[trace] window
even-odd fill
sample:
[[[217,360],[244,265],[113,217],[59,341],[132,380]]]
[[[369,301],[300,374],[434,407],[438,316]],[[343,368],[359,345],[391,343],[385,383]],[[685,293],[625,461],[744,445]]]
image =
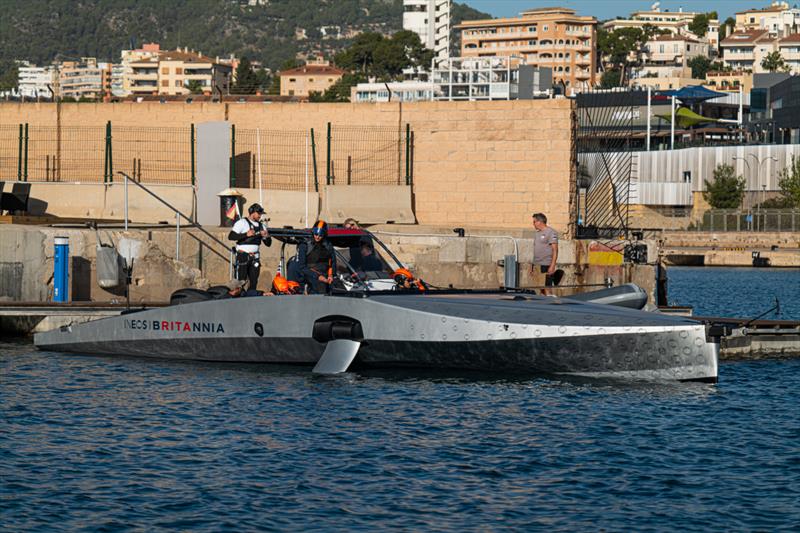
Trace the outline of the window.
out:
[[[334,79],[332,78],[328,78],[328,82],[330,83],[334,83]]]
[[[160,70],[162,70],[162,74],[167,75],[169,74],[169,69],[168,67],[164,67]]]
[[[313,83],[314,82],[314,78],[309,78],[309,83]]]
[[[296,79],[294,78],[290,78],[289,81],[291,83],[295,83],[296,81]]]
[[[182,85],[183,85],[181,80],[175,80],[174,82],[174,86],[177,87],[182,87]]]
[[[684,171],[683,174],[683,182],[686,183],[691,183],[692,181],[692,176],[691,171]]]
[[[548,25],[544,25],[543,27],[543,31],[548,31],[549,28]]]
[[[169,81],[167,80],[162,80],[161,84],[163,88],[164,87],[168,87],[169,85]]]
[[[289,96],[294,96],[295,92],[294,90],[289,90],[288,93]]]
[[[178,75],[182,75],[183,73],[183,68],[178,67],[175,69],[175,73]]]

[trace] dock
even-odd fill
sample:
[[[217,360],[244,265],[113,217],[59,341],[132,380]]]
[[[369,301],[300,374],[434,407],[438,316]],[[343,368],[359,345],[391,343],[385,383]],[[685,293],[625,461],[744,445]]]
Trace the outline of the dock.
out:
[[[45,302],[0,302],[0,334],[15,335],[28,335],[57,328],[65,325],[76,324],[112,316],[116,316],[129,308],[125,302],[71,302],[67,303]],[[149,302],[131,304],[130,309],[136,309],[160,307],[168,304]]]

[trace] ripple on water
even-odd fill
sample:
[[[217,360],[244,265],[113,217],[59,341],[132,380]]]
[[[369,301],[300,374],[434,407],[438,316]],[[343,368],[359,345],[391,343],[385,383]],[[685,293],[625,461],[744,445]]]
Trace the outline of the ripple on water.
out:
[[[800,361],[771,361],[722,365],[720,385],[615,383],[580,380],[550,380],[527,376],[371,371],[330,379],[314,378],[306,369],[249,365],[217,365],[59,355],[32,351],[30,344],[0,344],[0,411],[0,468],[4,497],[0,520],[9,529],[177,529],[201,531],[228,529],[466,529],[547,527],[553,529],[691,529],[775,529],[800,523],[798,439],[800,426],[795,410],[800,403]]]

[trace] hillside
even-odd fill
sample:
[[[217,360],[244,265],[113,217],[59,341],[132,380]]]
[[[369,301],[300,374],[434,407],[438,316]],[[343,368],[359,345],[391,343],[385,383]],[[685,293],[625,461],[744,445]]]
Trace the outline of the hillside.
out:
[[[24,59],[37,64],[46,64],[52,61],[92,56],[102,61],[118,61],[120,50],[148,42],[158,42],[166,49],[187,46],[211,56],[233,54],[261,62],[264,66],[275,69],[289,59],[316,52],[330,56],[347,45],[355,34],[367,30],[390,34],[402,28],[402,0],[262,0],[263,5],[250,6],[247,1],[215,0],[86,0],[30,0],[23,2],[0,0],[0,64],[8,64],[9,60]],[[489,18],[486,14],[460,4],[453,4],[453,25],[466,18]]]

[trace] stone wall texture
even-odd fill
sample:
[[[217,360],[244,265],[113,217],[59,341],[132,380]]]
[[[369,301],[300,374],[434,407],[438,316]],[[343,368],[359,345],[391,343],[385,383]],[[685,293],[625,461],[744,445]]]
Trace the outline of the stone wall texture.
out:
[[[413,198],[415,215],[419,223],[428,225],[514,228],[529,227],[531,213],[539,211],[547,213],[551,226],[570,237],[575,219],[574,191],[575,187],[572,120],[574,103],[569,100],[557,100],[359,104],[261,103],[165,103],[61,104],[59,111],[53,103],[0,103],[0,124],[10,131],[21,122],[36,126],[103,126],[110,120],[114,126],[159,127],[186,126],[207,121],[227,120],[241,128],[295,131],[315,128],[315,132],[324,132],[327,124],[361,126],[411,126],[414,133],[414,171]],[[16,168],[1,171],[0,179],[15,180]]]

